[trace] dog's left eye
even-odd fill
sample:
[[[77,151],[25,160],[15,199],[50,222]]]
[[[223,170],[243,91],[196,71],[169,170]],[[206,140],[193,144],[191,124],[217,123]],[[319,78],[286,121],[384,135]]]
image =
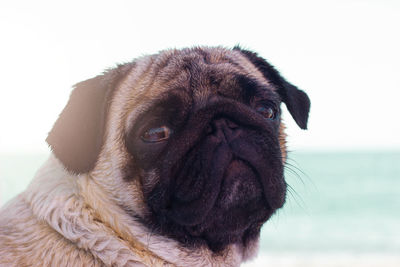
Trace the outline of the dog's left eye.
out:
[[[159,126],[161,127],[152,128],[148,130],[142,134],[141,139],[146,142],[151,142],[149,143],[164,141],[168,139],[171,135],[173,131],[168,127],[166,126]]]
[[[266,119],[273,120],[276,118],[276,112],[274,108],[269,106],[259,106],[256,108],[257,112],[258,112],[266,118]]]

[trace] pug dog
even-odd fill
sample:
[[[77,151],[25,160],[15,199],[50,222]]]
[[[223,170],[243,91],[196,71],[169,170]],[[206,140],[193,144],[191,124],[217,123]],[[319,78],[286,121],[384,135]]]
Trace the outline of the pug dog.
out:
[[[4,206],[0,214],[0,266],[237,266],[256,255],[261,226],[285,203],[286,185],[283,171],[287,154],[280,106],[283,101],[299,128],[306,129],[310,104],[308,96],[283,78],[276,69],[255,53],[238,47],[231,49],[219,47],[196,47],[179,50],[173,49],[136,59],[76,85],[67,104],[46,139],[52,151],[50,158],[39,170],[26,190]]]

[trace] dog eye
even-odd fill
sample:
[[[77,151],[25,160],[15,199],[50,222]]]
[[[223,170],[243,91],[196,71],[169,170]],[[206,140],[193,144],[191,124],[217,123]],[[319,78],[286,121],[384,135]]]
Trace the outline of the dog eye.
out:
[[[274,120],[276,117],[276,112],[272,107],[266,106],[259,106],[256,108],[257,112],[258,112],[267,119],[272,120]]]
[[[142,140],[146,142],[158,142],[167,140],[171,135],[173,131],[168,127],[166,126],[162,126],[160,127],[152,128],[143,133],[143,134],[141,137]]]

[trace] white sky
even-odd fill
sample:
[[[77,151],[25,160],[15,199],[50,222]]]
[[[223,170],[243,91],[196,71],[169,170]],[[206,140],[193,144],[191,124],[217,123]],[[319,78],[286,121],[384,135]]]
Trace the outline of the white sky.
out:
[[[106,68],[120,62],[125,62],[144,54],[153,53],[166,48],[199,45],[221,45],[231,47],[238,43],[259,53],[277,67],[288,80],[306,91],[311,98],[312,106],[308,131],[301,131],[293,122],[288,114],[284,114],[288,127],[290,150],[309,149],[400,149],[399,101],[400,91],[400,1],[391,0],[361,1],[348,0],[338,1],[215,1],[97,1],[6,1],[0,1],[0,152],[18,152],[49,151],[44,139],[66,102],[73,84],[96,75]]]

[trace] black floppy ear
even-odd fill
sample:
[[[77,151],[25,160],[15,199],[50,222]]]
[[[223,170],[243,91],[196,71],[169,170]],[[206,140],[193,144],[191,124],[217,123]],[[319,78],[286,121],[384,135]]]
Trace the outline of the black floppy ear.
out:
[[[96,162],[102,146],[105,129],[106,118],[109,104],[113,90],[121,79],[127,73],[129,65],[122,65],[117,68],[106,72],[102,75],[97,76],[91,79],[79,83],[75,85],[68,102],[66,106],[55,123],[46,140],[56,157],[60,160],[67,170],[77,174],[88,172],[94,168]]]
[[[307,129],[307,124],[310,107],[310,101],[306,93],[299,89],[295,86],[288,82],[281,76],[277,70],[264,59],[260,57],[255,53],[250,51],[241,49],[241,48],[237,46],[233,49],[239,51],[249,59],[262,73],[267,80],[275,85],[282,100],[287,106],[288,110],[299,127],[303,129]]]

